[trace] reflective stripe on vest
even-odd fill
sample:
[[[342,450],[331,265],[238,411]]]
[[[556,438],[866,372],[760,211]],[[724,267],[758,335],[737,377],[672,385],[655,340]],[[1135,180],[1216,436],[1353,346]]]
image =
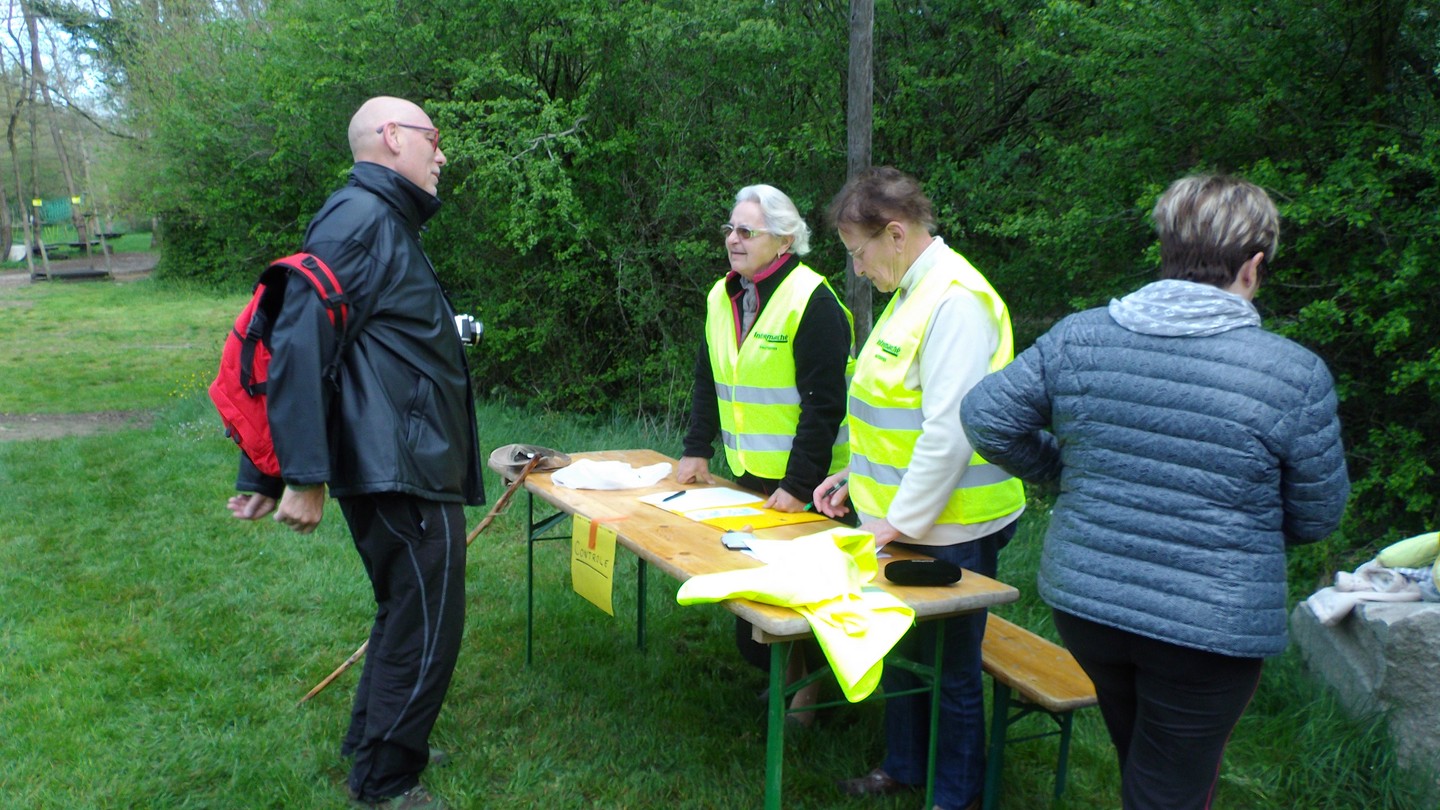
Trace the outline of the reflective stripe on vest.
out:
[[[897,308],[895,297],[887,305],[858,358],[849,397],[849,419],[852,438],[852,463],[849,475],[850,495],[858,510],[871,516],[885,516],[906,472],[923,424],[922,393],[905,386],[906,372],[917,362],[920,345],[935,309],[949,285],[959,285],[979,297],[989,311],[999,334],[998,345],[988,364],[990,373],[1002,368],[1013,359],[1013,340],[1008,309],[989,283],[960,254],[947,250]],[[1024,506],[1022,482],[973,453],[964,476],[952,492],[936,523],[977,524],[1009,514]]]
[[[743,472],[770,479],[784,478],[800,414],[800,396],[797,389],[793,347],[794,336],[809,300],[821,285],[834,297],[835,293],[825,279],[803,264],[797,264],[778,285],[741,344],[736,346],[734,312],[723,278],[713,286],[707,300],[706,336],[719,410],[721,436],[730,469],[737,475]],[[843,421],[832,449],[829,473],[834,473],[849,464],[849,432]],[[842,304],[853,335],[854,320]]]

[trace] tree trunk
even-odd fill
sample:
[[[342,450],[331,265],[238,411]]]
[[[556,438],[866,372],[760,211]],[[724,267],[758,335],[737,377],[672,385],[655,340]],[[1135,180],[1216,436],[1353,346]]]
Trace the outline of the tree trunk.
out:
[[[18,153],[15,141],[15,130],[27,91],[28,76],[23,69],[23,54],[19,54],[17,61],[21,81],[20,96],[18,102],[12,95],[10,82],[4,82],[5,103],[9,113],[5,136],[9,152],[17,204],[17,208],[22,214],[26,266],[32,279],[35,277],[33,247],[36,243],[32,232],[30,210],[24,191]],[[6,75],[4,62],[5,52],[0,48],[0,75]],[[10,4],[10,16],[13,17],[13,0]],[[5,244],[13,244],[13,233],[12,241]],[[6,219],[10,219],[7,212]]]
[[[93,260],[92,243],[98,244],[107,272],[112,270],[109,247],[104,236],[105,229],[99,221],[99,213],[90,174],[90,159],[83,129],[77,129],[75,134],[80,154],[82,178],[81,188],[84,192],[77,195],[75,185],[71,184],[72,206],[72,219],[76,222],[78,239],[85,244],[87,255]],[[72,96],[64,71],[57,70],[55,76],[56,85],[67,100]],[[61,56],[56,40],[51,38],[52,64],[61,65]],[[62,155],[62,161],[66,168],[67,182],[71,176],[68,160]],[[77,206],[73,204],[76,199],[82,202]]]
[[[849,64],[847,90],[847,178],[852,178],[871,166],[872,121],[873,117],[873,34],[874,12],[873,0],[851,0],[849,39]],[[847,256],[846,266],[847,272],[846,299],[854,318],[857,352],[867,339],[872,326],[872,284],[853,272],[853,259]]]
[[[32,158],[37,153],[37,105],[35,99],[37,78],[26,68],[23,52],[17,62],[17,66],[21,72],[24,92],[23,102],[28,104],[29,144],[32,159],[30,163],[31,173],[31,199],[40,200],[40,191],[38,161]],[[34,240],[34,246],[38,248],[44,277],[49,278],[51,269],[40,216],[42,209],[38,206],[28,206],[31,213],[31,229]],[[33,19],[21,0],[22,9],[27,19],[33,23]],[[32,268],[32,279],[36,276]],[[23,193],[20,200],[25,201]]]
[[[63,140],[62,133],[50,94],[39,49],[38,22],[27,2],[20,0],[31,45],[31,70],[35,83],[39,87],[49,122],[49,126],[71,203],[71,220],[77,234],[77,239],[85,248],[88,254],[90,250],[86,223],[74,202],[79,196]]]

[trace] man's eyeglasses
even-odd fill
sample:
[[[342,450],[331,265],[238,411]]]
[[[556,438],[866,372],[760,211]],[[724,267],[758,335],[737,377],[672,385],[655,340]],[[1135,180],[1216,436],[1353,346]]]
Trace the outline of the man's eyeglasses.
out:
[[[756,229],[746,226],[738,226],[727,223],[721,227],[722,236],[727,237],[733,232],[737,234],[743,240],[748,241],[759,235],[769,234],[771,232],[764,230]]]
[[[399,127],[422,131],[428,133],[426,139],[437,152],[440,148],[440,131],[434,127],[415,125],[392,121],[382,124],[375,130],[377,134],[382,134],[386,125],[393,124]]]

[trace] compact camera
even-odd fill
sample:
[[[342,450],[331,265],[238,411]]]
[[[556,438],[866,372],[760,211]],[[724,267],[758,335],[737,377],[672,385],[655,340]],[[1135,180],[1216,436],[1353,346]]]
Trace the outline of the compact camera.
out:
[[[462,346],[473,347],[479,345],[483,331],[483,323],[469,314],[461,314],[454,317],[457,330]]]

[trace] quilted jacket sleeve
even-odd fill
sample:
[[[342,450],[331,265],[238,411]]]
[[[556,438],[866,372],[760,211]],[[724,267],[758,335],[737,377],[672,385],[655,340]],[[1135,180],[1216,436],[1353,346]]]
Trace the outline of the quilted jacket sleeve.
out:
[[[1336,529],[1342,518],[1349,492],[1349,483],[1343,450],[1333,379],[1322,361],[1316,357],[1303,403],[1277,424],[1274,434],[1279,440],[1277,446],[1287,448],[1286,455],[1281,456],[1281,491],[1284,513],[1283,529],[1287,545],[1296,545],[1318,541]]]
[[[1061,470],[1058,442],[1050,430],[1052,401],[1046,378],[1046,364],[1054,360],[1057,327],[1004,368],[987,376],[966,395],[961,406],[962,427],[977,453],[1013,475],[1028,481],[1040,482],[1058,479]]]

